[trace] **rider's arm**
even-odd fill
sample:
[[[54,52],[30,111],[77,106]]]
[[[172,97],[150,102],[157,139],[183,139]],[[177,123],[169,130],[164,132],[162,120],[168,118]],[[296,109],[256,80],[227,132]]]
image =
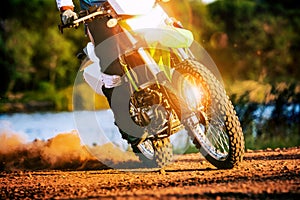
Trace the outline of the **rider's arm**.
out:
[[[76,13],[74,11],[74,5],[72,0],[56,0],[57,6],[59,10],[60,10],[62,14],[61,15],[61,20],[63,24],[67,24],[71,23],[78,18]]]
[[[60,11],[64,11],[69,9],[70,10],[74,10],[74,5],[72,0],[56,0],[57,6]]]

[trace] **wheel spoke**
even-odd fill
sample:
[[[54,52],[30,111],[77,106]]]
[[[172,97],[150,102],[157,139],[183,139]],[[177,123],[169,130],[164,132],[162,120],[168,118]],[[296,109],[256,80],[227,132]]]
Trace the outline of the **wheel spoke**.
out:
[[[221,117],[218,117],[218,119],[212,120],[209,127],[210,127],[209,133],[211,134],[214,139],[215,143],[214,142],[216,148],[217,148],[223,152],[228,152],[229,150],[229,140],[227,135],[224,129],[224,122],[220,121],[222,120]]]

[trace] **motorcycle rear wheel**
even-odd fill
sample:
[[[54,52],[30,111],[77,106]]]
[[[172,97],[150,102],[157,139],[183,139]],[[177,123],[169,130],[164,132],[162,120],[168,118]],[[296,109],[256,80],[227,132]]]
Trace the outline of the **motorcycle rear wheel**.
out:
[[[201,153],[211,164],[220,169],[230,169],[238,165],[242,161],[244,152],[244,138],[240,123],[233,106],[227,95],[223,86],[208,69],[197,61],[184,61],[175,68],[182,78],[186,75],[194,77],[194,79],[201,83],[202,87],[200,88],[205,90],[204,112],[195,114],[194,116],[198,116],[199,124],[195,126],[190,126],[186,127],[194,143]],[[203,113],[206,120],[207,124],[202,125],[203,123]]]

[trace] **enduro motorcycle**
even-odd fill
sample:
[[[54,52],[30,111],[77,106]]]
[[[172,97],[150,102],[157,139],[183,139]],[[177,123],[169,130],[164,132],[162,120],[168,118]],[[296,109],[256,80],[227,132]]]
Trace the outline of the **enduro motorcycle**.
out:
[[[180,22],[168,15],[157,0],[110,0],[98,7],[93,7],[89,10],[79,14],[79,18],[75,20],[70,24],[60,26],[61,32],[64,28],[76,26],[81,23],[87,23],[97,20],[105,20],[106,28],[112,32],[113,37],[95,45],[95,52],[97,56],[107,53],[105,47],[115,45],[117,50],[116,55],[106,61],[101,60],[101,70],[109,65],[116,58],[123,70],[122,84],[115,89],[112,98],[111,107],[115,106],[123,114],[116,123],[121,131],[123,138],[127,139],[133,150],[143,163],[150,167],[164,167],[172,161],[173,154],[170,136],[181,130],[185,129],[201,153],[211,164],[220,169],[227,169],[235,167],[242,160],[244,152],[244,139],[240,123],[233,106],[223,87],[222,82],[212,67],[213,63],[203,49],[195,44],[192,33],[183,27]],[[140,138],[138,143],[134,143],[129,140],[130,137]],[[100,28],[98,34],[104,33]]]

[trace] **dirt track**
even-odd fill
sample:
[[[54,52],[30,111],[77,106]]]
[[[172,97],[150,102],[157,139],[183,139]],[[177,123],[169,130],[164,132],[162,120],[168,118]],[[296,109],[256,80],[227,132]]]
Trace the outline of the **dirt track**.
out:
[[[297,148],[282,149],[259,151],[248,151],[245,156],[243,163],[237,168],[230,170],[217,170],[208,163],[197,154],[181,155],[170,166],[166,167],[165,171],[138,171],[132,172],[126,171],[119,171],[110,169],[89,171],[28,171],[0,172],[1,199],[38,198],[71,199],[69,198],[110,199],[207,199],[225,199],[232,198],[255,199],[300,199],[300,147]]]

